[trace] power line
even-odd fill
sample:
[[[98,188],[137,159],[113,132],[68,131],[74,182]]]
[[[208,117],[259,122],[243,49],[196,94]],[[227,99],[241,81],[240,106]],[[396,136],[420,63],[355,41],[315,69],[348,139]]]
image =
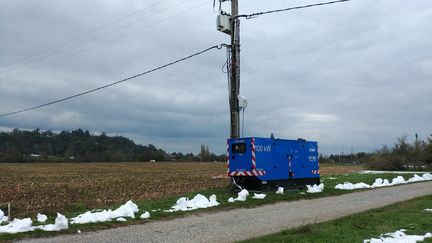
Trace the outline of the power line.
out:
[[[67,41],[63,44],[72,43],[64,48],[55,50],[54,48],[53,52],[48,52],[41,56],[35,55],[34,58],[28,60],[22,63],[23,65],[27,65],[50,57],[62,54],[73,48],[78,46],[82,43],[87,42],[87,43],[100,37],[106,36],[112,33],[117,30],[122,29],[126,27],[141,21],[152,16],[154,16],[178,6],[181,4],[192,0],[184,0],[152,14],[138,19],[134,21],[114,28],[108,31],[95,36],[90,35],[89,39],[80,40],[80,38],[89,34],[83,34],[81,37],[75,38],[78,42]],[[208,2],[208,0],[196,6],[189,7],[189,8],[176,14],[172,15],[148,25],[138,28],[138,30],[134,30],[130,33],[126,33],[116,37],[103,42],[100,44],[94,45],[84,49],[83,51],[78,51],[78,53],[72,53],[63,57],[61,56],[53,61],[36,65],[37,68],[74,56],[78,55],[94,48],[101,46],[118,39],[123,38],[137,32],[182,14],[191,11],[196,8],[202,6]],[[0,80],[6,79],[26,72],[26,70],[20,71],[1,77],[0,76]],[[20,68],[12,66],[11,67],[0,70],[0,74],[6,73],[10,71],[13,71]],[[116,21],[112,21],[112,23],[118,22],[122,19]],[[111,25],[109,23],[104,26]],[[99,28],[103,30],[103,26]],[[62,47],[62,44],[58,45]],[[136,13],[128,16],[137,14]],[[128,17],[123,17],[124,19]],[[156,4],[150,5],[152,6]],[[91,33],[91,31],[87,33]]]
[[[148,25],[141,27],[130,32],[116,37],[105,41],[101,43],[97,44],[81,50],[77,52],[64,56],[62,56],[53,60],[37,65],[36,68],[38,68],[49,65],[49,64],[56,63],[59,61],[75,56],[79,55],[95,48],[97,48],[104,45],[107,45],[116,40],[129,36],[156,25],[169,20],[171,19],[198,8],[208,3],[207,2],[206,0],[205,2],[201,3],[183,11],[179,12],[175,14],[159,20]],[[26,70],[22,70],[24,71],[14,73],[6,76],[0,77],[0,80],[4,80],[27,72]]]
[[[160,4],[168,0],[161,0],[146,7],[136,11],[132,13],[115,20],[111,21],[107,23],[96,27],[88,31],[78,35],[72,38],[59,43],[45,49],[39,51],[31,55],[19,60],[10,63],[3,66],[0,70],[1,73],[12,68],[10,67],[23,62],[23,64],[27,64],[35,61],[41,58],[33,59],[41,54],[43,54],[53,49],[56,49],[74,41],[79,40],[91,34],[117,23],[136,15],[154,6],[155,6]],[[181,2],[174,5],[173,7],[178,5],[188,0],[186,0]],[[41,57],[43,58],[47,57],[46,55]],[[49,58],[52,55],[48,55]],[[142,20],[142,18],[138,20]],[[137,21],[131,22],[133,23]],[[55,54],[59,52],[57,51]]]
[[[234,16],[237,18],[244,17],[247,19],[253,18],[258,16],[267,14],[281,12],[293,10],[301,9],[319,6],[328,5],[338,3],[351,1],[349,0],[338,0],[336,1],[332,1],[319,3],[306,5],[294,7],[292,7],[281,9],[267,11],[261,12],[246,15],[242,15]]]
[[[219,50],[223,48],[228,46],[225,44],[221,44],[219,45],[215,45],[185,57],[176,60],[161,66],[152,69],[135,75],[124,79],[107,84],[93,89],[89,90],[73,95],[63,98],[51,101],[47,103],[16,111],[2,114],[0,114],[0,117],[8,116],[40,108],[58,103],[75,98],[81,96],[100,90],[116,85],[141,76],[145,75],[181,62],[192,58],[196,56],[200,55],[213,49],[217,49]]]

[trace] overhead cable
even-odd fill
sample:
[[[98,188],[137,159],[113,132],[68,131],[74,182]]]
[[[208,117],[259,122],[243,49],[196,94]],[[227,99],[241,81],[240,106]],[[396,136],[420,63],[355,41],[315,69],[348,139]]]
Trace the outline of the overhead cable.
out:
[[[72,38],[59,43],[45,49],[39,51],[25,58],[7,64],[0,68],[0,73],[11,68],[8,67],[17,64],[21,64],[19,65],[31,63],[40,59],[48,57],[54,55],[50,54],[46,56],[38,57],[41,54],[47,53],[53,49],[58,49],[58,48],[74,42],[99,31],[118,23],[129,18],[139,14],[146,10],[156,6],[168,0],[162,0],[155,3],[151,4],[146,7],[127,15],[96,27],[86,32],[79,34]],[[116,29],[122,29],[123,25],[119,27],[116,27]],[[54,54],[56,54],[64,51],[56,51]],[[79,43],[87,40],[83,40],[78,42]],[[70,45],[66,50],[70,49]],[[29,58],[31,60],[25,60]],[[184,2],[189,0],[185,0]],[[179,4],[173,5],[175,6]],[[105,35],[104,33],[101,35]],[[72,46],[73,47],[76,45]]]
[[[149,70],[132,76],[124,79],[107,84],[96,88],[92,89],[76,94],[63,98],[51,101],[50,102],[35,106],[24,109],[11,112],[2,114],[0,114],[0,117],[3,117],[12,115],[44,107],[58,103],[91,93],[100,90],[122,83],[127,81],[159,70],[173,65],[192,58],[196,56],[200,55],[213,49],[218,49],[219,51],[223,47],[229,46],[225,44],[221,44],[219,45],[215,45],[198,52],[192,54],[182,58],[176,60],[155,68]]]
[[[249,19],[262,15],[280,12],[289,11],[294,10],[307,8],[319,6],[327,5],[351,1],[349,0],[339,0],[335,1],[323,2],[319,3],[306,5],[294,7],[292,7],[281,9],[267,11],[250,14],[244,15],[240,15],[236,16],[236,18],[240,18],[243,17],[247,19]]]
[[[70,54],[60,57],[44,63],[34,65],[35,68],[39,68],[53,63],[56,63],[61,60],[76,56],[98,47],[109,44],[114,41],[131,35],[173,18],[202,6],[208,3],[208,1],[204,1],[197,5],[190,7],[187,9],[159,20],[152,23],[131,31],[107,40],[97,44]],[[67,51],[84,43],[91,43],[90,41],[106,36],[114,32],[120,28],[116,26],[116,28],[92,37],[91,38],[82,40],[72,44],[63,49],[56,50],[51,53],[48,52],[46,55],[38,56],[32,59],[26,61],[21,65],[26,65],[55,56],[57,56],[67,52]],[[122,28],[129,26],[151,16],[154,16],[162,12],[166,11],[183,3],[191,0],[185,0],[181,2],[148,16],[144,16],[144,17],[127,24],[120,26]],[[1,77],[0,78],[2,80],[10,78],[26,72],[26,70],[23,70]],[[18,67],[14,68],[14,66],[0,70],[0,74],[9,72],[9,70],[21,69]]]

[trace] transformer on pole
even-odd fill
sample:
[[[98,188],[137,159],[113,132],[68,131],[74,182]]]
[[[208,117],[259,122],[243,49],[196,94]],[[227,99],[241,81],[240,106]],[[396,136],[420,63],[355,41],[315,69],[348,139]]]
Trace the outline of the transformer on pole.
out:
[[[230,35],[231,39],[231,44],[230,48],[231,54],[231,59],[230,61],[231,65],[229,68],[230,72],[229,77],[230,81],[229,92],[230,116],[230,138],[236,138],[240,137],[240,110],[238,98],[239,95],[240,83],[240,21],[238,17],[238,0],[231,0],[231,14],[221,13],[217,18],[217,29],[222,32]],[[227,0],[220,0],[221,3]]]

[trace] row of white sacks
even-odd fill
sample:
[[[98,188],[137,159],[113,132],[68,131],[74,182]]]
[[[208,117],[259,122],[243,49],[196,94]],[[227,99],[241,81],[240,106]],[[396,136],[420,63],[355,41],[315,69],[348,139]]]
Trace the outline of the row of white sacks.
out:
[[[138,213],[138,206],[131,201],[129,201],[115,210],[105,210],[98,212],[93,212],[89,211],[76,217],[70,219],[70,220],[63,215],[58,212],[54,224],[47,224],[43,225],[33,226],[33,222],[31,218],[15,219],[7,224],[3,225],[1,224],[9,219],[3,215],[5,214],[0,210],[0,233],[18,233],[32,231],[36,230],[51,231],[58,231],[70,228],[69,227],[69,223],[74,224],[82,224],[94,222],[103,222],[110,221],[114,219],[121,221],[127,221],[123,218],[126,217],[135,218],[135,213]],[[40,223],[45,223],[48,218],[47,216],[42,214],[37,214],[37,221]],[[149,218],[150,216],[149,212],[144,212],[141,216],[141,218]]]
[[[339,184],[335,186],[335,189],[349,190],[360,189],[365,189],[382,187],[391,186],[416,182],[424,181],[428,181],[432,180],[432,174],[428,173],[426,173],[421,176],[420,176],[416,174],[411,178],[407,180],[406,180],[401,176],[396,176],[398,177],[392,179],[391,182],[387,179],[377,178],[373,184],[369,185],[363,182],[357,183],[346,182],[343,184]]]
[[[131,201],[129,201],[115,210],[88,211],[70,219],[70,224],[81,224],[103,222],[115,220],[120,221],[126,221],[126,218],[135,218],[135,214],[139,212],[138,206]],[[15,219],[5,225],[1,225],[8,220],[0,209],[0,233],[15,233],[33,231],[37,229],[47,231],[59,231],[64,229],[68,229],[69,220],[63,215],[58,213],[54,224],[49,224],[36,226],[32,226],[33,222],[31,218],[19,219]],[[349,182],[336,185],[336,189],[350,190],[357,189],[382,187],[421,181],[432,180],[432,175],[427,173],[422,176],[415,175],[406,181],[402,176],[398,176],[390,182],[386,179],[377,178],[373,184],[369,185],[363,182],[354,184]],[[175,205],[163,212],[187,211],[217,206],[221,203],[217,203],[216,195],[210,196],[208,200],[204,195],[198,194],[192,199],[184,197],[177,200]],[[249,195],[248,191],[244,189],[238,193],[238,198],[229,198],[227,202],[232,203],[236,201],[245,201]],[[307,193],[318,193],[324,191],[324,183],[319,185],[307,185]],[[37,214],[37,221],[43,223],[48,219],[44,214]],[[265,199],[266,194],[260,194],[254,193],[253,199]],[[145,219],[150,218],[150,213],[146,211],[141,214],[140,218]],[[276,194],[284,194],[284,187],[279,187]]]
[[[135,218],[135,214],[139,212],[138,206],[130,200],[115,210],[98,210],[88,211],[75,217],[68,219],[62,214],[58,213],[54,224],[41,225],[37,226],[32,226],[33,222],[31,218],[15,219],[7,224],[1,225],[9,219],[3,215],[5,214],[0,210],[0,233],[16,233],[32,231],[39,229],[45,231],[58,231],[68,229],[69,224],[82,224],[102,222],[108,222],[113,220],[120,221],[127,221],[126,218]],[[194,210],[200,208],[206,208],[220,205],[216,200],[216,196],[212,195],[208,200],[204,195],[199,194],[189,201],[189,198],[183,197],[177,200],[176,204],[170,210],[163,210],[167,212],[185,211]],[[37,214],[37,220],[39,223],[43,223],[47,220],[47,216],[42,214]],[[141,220],[150,218],[150,213],[146,211],[140,215]]]
[[[11,222],[5,225],[1,224],[8,221],[8,219],[0,209],[0,233],[16,233],[32,231],[39,229],[45,231],[58,231],[68,229],[69,224],[82,224],[102,222],[106,222],[114,220],[119,221],[128,221],[124,218],[135,218],[135,214],[139,212],[138,206],[131,201],[129,201],[115,210],[98,210],[88,211],[75,217],[68,219],[62,214],[58,213],[54,224],[50,224],[34,226],[31,218],[15,219]],[[216,195],[210,196],[208,200],[204,195],[199,194],[191,199],[184,197],[177,200],[175,205],[167,210],[162,210],[166,212],[187,211],[218,206],[220,204],[217,200]],[[238,193],[238,197],[236,199],[230,198],[227,202],[245,201],[249,194],[248,190],[243,190]],[[322,184],[318,186],[308,186],[308,193],[314,193],[322,191],[324,185]],[[42,214],[37,214],[37,220],[39,223],[43,223],[47,221],[47,216]],[[260,194],[254,193],[253,199],[265,199],[266,194]],[[140,218],[145,219],[150,218],[150,213],[146,211],[141,214]],[[279,187],[276,193],[283,194],[283,188]],[[159,209],[152,211],[161,211]]]

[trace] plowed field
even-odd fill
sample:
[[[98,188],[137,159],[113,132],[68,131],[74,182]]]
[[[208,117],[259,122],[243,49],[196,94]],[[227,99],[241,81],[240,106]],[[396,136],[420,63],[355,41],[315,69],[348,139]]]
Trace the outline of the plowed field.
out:
[[[66,163],[50,164],[46,163],[28,164],[0,164],[0,207],[7,203],[11,203],[13,207],[15,216],[23,216],[39,212],[52,213],[57,211],[61,212],[79,207],[90,208],[96,208],[124,202],[130,199],[135,201],[161,198],[172,196],[178,196],[190,192],[206,189],[226,186],[228,182],[225,176],[226,168],[226,163],[168,163],[160,162],[158,163]],[[321,166],[321,175],[340,174],[361,170],[361,166],[335,166]]]

